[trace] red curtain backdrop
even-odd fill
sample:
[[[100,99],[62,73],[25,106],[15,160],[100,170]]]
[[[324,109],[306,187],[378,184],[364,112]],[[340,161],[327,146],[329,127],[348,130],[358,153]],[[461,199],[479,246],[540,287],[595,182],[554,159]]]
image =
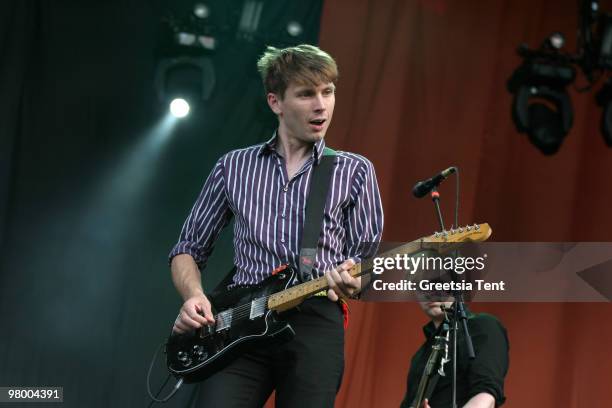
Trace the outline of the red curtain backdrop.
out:
[[[610,241],[612,236],[611,190],[612,150],[606,147],[599,133],[600,110],[594,102],[594,93],[571,92],[575,116],[573,128],[557,156],[545,157],[516,132],[510,116],[511,96],[505,89],[506,80],[521,61],[514,50],[523,41],[536,48],[551,32],[560,31],[566,35],[569,50],[575,50],[575,37],[578,21],[578,2],[574,0],[479,0],[330,0],[325,3],[319,44],[337,59],[341,71],[335,115],[327,143],[336,148],[364,154],[375,163],[384,205],[386,222],[384,236],[385,241],[409,241],[434,231],[436,224],[430,200],[415,200],[410,193],[413,183],[453,164],[461,169],[460,223],[490,222],[494,241]],[[611,307],[610,303],[508,303],[473,304],[472,309],[496,314],[509,329],[511,366],[506,383],[507,407],[612,407],[609,374],[612,358],[608,347],[612,344]],[[421,327],[426,321],[415,303],[351,303],[351,324],[347,332],[346,369],[337,407],[397,407],[404,396],[409,358],[423,340]],[[452,221],[455,183],[447,182],[441,189],[447,223]],[[601,2],[602,9],[612,11],[611,2]],[[585,80],[579,75],[577,83],[584,86]]]

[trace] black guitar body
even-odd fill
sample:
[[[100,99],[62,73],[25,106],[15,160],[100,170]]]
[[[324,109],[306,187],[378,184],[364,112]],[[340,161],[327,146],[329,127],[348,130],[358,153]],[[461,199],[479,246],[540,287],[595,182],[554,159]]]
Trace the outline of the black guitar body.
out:
[[[269,345],[272,341],[284,342],[289,340],[296,334],[290,325],[277,313],[267,308],[267,296],[286,289],[294,282],[295,272],[290,269],[286,269],[267,279],[255,287],[233,289],[222,293],[207,296],[214,308],[215,324],[184,334],[171,334],[166,344],[167,365],[170,372],[188,383],[202,381],[223,368],[244,353],[261,345]]]

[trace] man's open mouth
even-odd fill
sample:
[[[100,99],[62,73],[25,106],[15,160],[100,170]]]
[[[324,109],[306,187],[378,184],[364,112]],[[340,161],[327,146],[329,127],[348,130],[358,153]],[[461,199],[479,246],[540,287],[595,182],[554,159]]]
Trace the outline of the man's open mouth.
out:
[[[308,122],[311,124],[318,126],[322,125],[325,121],[325,119],[315,119]]]

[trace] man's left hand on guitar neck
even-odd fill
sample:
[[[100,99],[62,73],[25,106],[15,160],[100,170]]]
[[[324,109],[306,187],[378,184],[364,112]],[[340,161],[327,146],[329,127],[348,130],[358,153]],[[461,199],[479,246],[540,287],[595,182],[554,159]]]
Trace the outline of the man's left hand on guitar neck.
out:
[[[348,271],[355,265],[354,259],[348,259],[338,266],[325,274],[329,287],[327,295],[330,300],[336,302],[340,298],[350,298],[354,296],[359,292],[361,285],[361,277],[352,277]]]

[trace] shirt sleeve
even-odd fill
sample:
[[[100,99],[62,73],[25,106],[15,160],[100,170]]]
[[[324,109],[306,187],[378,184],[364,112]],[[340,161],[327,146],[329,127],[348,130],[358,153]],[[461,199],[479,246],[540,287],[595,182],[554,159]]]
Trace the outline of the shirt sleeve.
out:
[[[468,379],[469,399],[482,392],[490,393],[495,399],[496,407],[501,405],[505,402],[504,389],[504,379],[508,370],[509,361],[508,356],[509,346],[506,331],[499,321],[493,317],[488,315],[481,315],[477,320],[477,324],[470,325],[472,338],[476,355],[476,358],[470,362],[470,366],[468,372]]]
[[[201,270],[206,266],[207,261],[213,250],[215,241],[222,230],[231,220],[232,215],[225,190],[223,157],[216,164],[207,179],[181,230],[179,239],[169,255],[169,263],[173,257],[179,254],[188,254],[192,256]]]
[[[363,157],[364,162],[357,172],[352,182],[351,189],[352,204],[348,208],[345,219],[346,240],[345,247],[347,258],[352,258],[358,263],[364,259],[373,256],[381,239],[384,219],[381,199],[373,164]]]

